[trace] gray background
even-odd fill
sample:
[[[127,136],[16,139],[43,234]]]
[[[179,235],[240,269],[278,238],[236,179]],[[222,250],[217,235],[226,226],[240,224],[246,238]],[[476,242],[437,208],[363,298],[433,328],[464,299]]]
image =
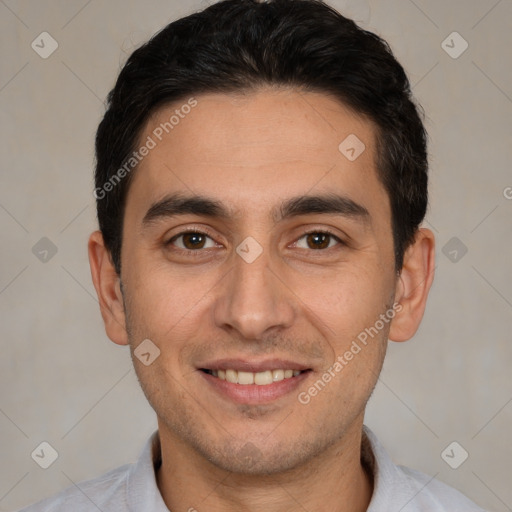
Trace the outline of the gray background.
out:
[[[86,248],[87,237],[96,227],[93,191],[93,135],[104,109],[103,101],[130,52],[169,21],[207,5],[201,1],[0,0],[0,107],[1,111],[0,258],[1,355],[0,360],[0,510],[12,510],[134,459],[157,423],[138,386],[126,347],[115,346],[105,335],[90,274]],[[512,511],[512,383],[510,368],[512,361],[512,200],[511,145],[512,83],[511,78],[512,0],[391,0],[353,1],[331,0],[331,4],[387,39],[408,72],[417,98],[425,109],[431,141],[431,205],[427,224],[437,235],[437,273],[424,321],[414,341],[391,345],[382,375],[367,412],[366,423],[375,431],[396,462],[422,470],[454,486],[491,511]],[[58,459],[45,471],[32,460],[31,453],[44,440],[58,450]],[[42,31],[48,31],[60,46],[48,59],[42,59],[30,46]],[[454,440],[470,454],[458,469],[450,468],[440,454]],[[456,30],[470,45],[458,58],[451,57],[441,45]],[[59,251],[45,263],[31,250],[45,236]],[[460,51],[462,41],[451,38],[445,43]],[[450,455],[457,462],[463,452],[457,447]]]

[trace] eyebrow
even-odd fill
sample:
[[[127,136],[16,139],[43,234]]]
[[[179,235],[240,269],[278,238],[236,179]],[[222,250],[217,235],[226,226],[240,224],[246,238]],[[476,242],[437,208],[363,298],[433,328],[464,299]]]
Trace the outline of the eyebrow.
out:
[[[331,193],[331,194],[296,196],[285,201],[270,213],[275,222],[303,215],[320,214],[333,214],[355,219],[365,223],[369,223],[370,215],[368,210],[348,197]],[[162,220],[177,216],[189,214],[223,220],[227,220],[236,216],[236,212],[223,205],[220,201],[204,196],[187,196],[180,194],[171,194],[152,204],[143,217],[142,226],[146,228]]]

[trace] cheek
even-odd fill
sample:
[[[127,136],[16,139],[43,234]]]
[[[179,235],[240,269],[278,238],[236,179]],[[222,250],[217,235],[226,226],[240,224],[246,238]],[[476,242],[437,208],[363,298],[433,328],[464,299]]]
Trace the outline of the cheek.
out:
[[[175,271],[163,262],[136,274],[130,284],[131,295],[130,308],[131,328],[129,333],[131,346],[135,348],[143,340],[148,338],[161,350],[158,359],[150,366],[154,371],[147,373],[144,368],[139,368],[141,382],[147,379],[147,387],[153,383],[169,381],[170,386],[176,380],[184,383],[194,378],[190,364],[191,357],[197,355],[194,351],[198,345],[196,339],[212,339],[212,325],[208,322],[212,308],[212,293],[222,275],[214,272],[180,272]],[[209,348],[200,344],[201,354]],[[154,385],[154,392],[158,393],[159,385]]]
[[[189,321],[201,309],[202,301],[206,299],[208,291],[215,285],[215,277],[205,273],[197,275],[182,269],[174,269],[164,260],[157,263],[146,261],[134,262],[133,268],[138,269],[136,273],[132,272],[130,276],[130,282],[132,315],[139,325],[148,329],[157,337],[162,337]]]
[[[303,310],[306,316],[310,310],[317,323],[327,338],[333,340],[335,345],[341,344],[341,349],[345,343],[358,335],[361,331],[375,323],[381,313],[385,312],[390,306],[393,294],[393,287],[390,279],[385,279],[381,270],[377,265],[367,266],[350,264],[339,268],[328,276],[311,278],[301,276],[292,288],[300,290],[299,295],[305,306]]]

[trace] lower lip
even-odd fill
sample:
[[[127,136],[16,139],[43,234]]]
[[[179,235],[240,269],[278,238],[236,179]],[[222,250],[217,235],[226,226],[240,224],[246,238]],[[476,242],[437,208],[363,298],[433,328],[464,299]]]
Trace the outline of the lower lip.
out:
[[[231,400],[241,404],[255,404],[268,403],[276,400],[295,391],[299,386],[309,375],[311,371],[306,371],[302,372],[297,376],[285,379],[266,385],[255,385],[257,384],[248,385],[234,384],[199,370],[199,371],[209,384],[220,394],[231,399]]]

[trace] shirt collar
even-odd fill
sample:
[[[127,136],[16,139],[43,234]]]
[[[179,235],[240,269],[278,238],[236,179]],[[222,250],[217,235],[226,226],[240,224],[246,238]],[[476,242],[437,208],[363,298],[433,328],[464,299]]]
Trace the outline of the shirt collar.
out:
[[[164,502],[157,484],[156,477],[156,470],[161,464],[161,448],[159,435],[157,429],[147,441],[137,462],[133,465],[128,477],[126,496],[127,505],[130,512],[170,512]]]
[[[391,509],[396,506],[399,511],[404,507],[403,498],[406,497],[408,501],[410,496],[414,497],[416,491],[410,486],[409,481],[405,478],[400,469],[392,460],[373,432],[364,424],[362,439],[361,460],[363,464],[370,468],[373,475],[373,494],[366,512],[382,512],[384,507]],[[397,496],[397,486],[398,484],[400,496]]]
[[[164,502],[156,482],[156,471],[161,464],[161,448],[159,435],[157,429],[146,442],[139,459],[132,468],[128,476],[127,499],[129,510],[135,512],[145,511],[158,512],[170,512]],[[392,497],[393,483],[400,479],[399,470],[380,443],[375,435],[367,426],[363,425],[361,448],[361,462],[373,477],[373,494],[367,512],[382,512],[378,506],[389,502]]]

